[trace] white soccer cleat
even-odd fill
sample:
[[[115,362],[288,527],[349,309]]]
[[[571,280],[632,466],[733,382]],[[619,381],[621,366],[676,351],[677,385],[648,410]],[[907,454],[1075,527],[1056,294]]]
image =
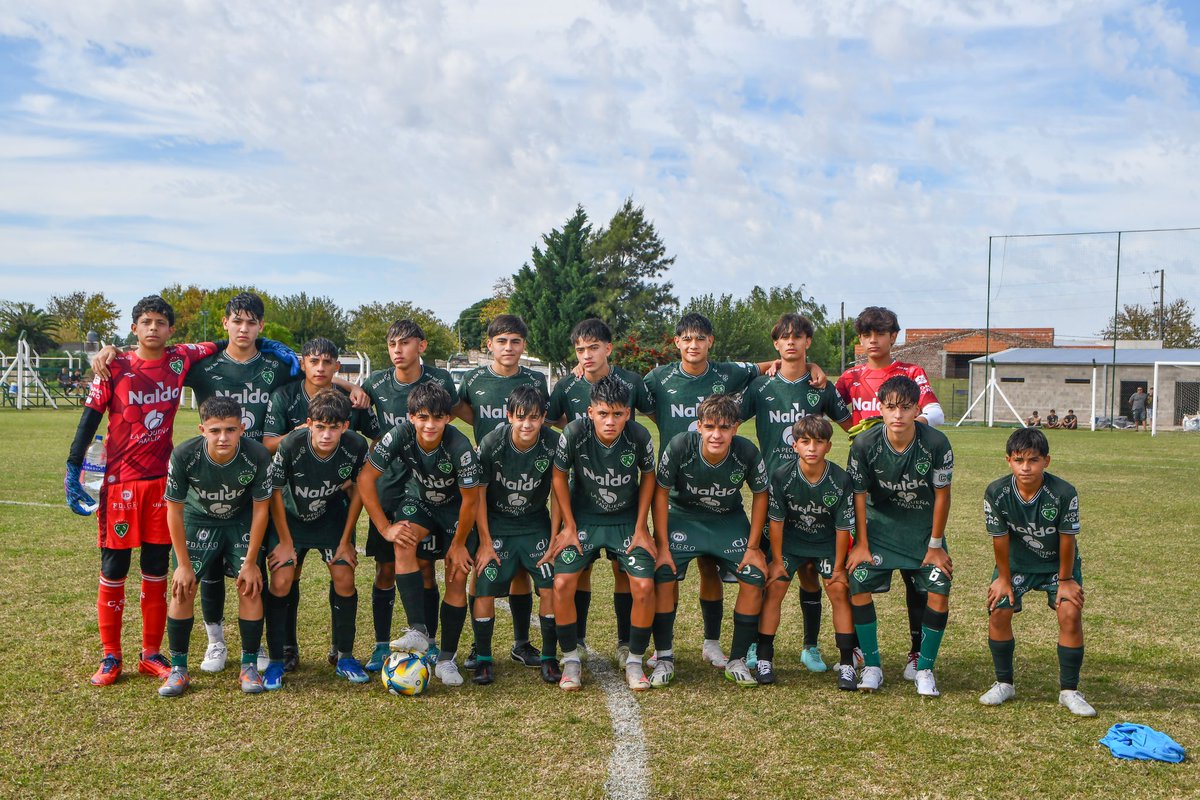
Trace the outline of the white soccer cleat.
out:
[[[1065,707],[1074,715],[1086,717],[1092,717],[1096,716],[1096,710],[1086,701],[1081,692],[1077,690],[1061,690],[1059,697],[1059,704]]]
[[[997,706],[1002,704],[1015,697],[1015,688],[1013,684],[1008,683],[1004,683],[997,681],[984,693],[979,698],[979,702],[984,705],[989,706]]]
[[[616,663],[618,667],[623,667],[626,665],[629,655],[629,647],[625,644],[619,644],[615,651]]]
[[[917,691],[920,696],[931,697],[939,697],[940,693],[937,688],[934,674],[932,669],[917,670],[915,682]]]
[[[256,666],[259,673],[264,672],[269,665],[270,660],[268,651],[264,643],[257,651]]]
[[[860,647],[855,647],[853,650],[853,665],[856,670],[860,670],[864,668],[865,664],[865,658],[863,652]]]
[[[202,671],[210,673],[215,673],[220,672],[226,667],[227,657],[227,647],[224,641],[216,641],[208,644],[203,661],[200,666]]]
[[[636,692],[646,691],[651,688],[651,684],[650,680],[644,673],[643,666],[640,660],[632,659],[626,663],[625,672],[627,684],[630,689]]]
[[[713,667],[720,668],[726,667],[728,663],[728,659],[721,647],[719,641],[706,639],[703,644],[701,653],[703,662],[711,663]]]
[[[571,660],[562,662],[562,675],[559,681],[559,688],[565,691],[578,691],[581,687],[581,663],[576,660]]]
[[[758,679],[753,675],[743,659],[738,659],[728,660],[725,666],[724,674],[726,678],[740,686],[758,686]]]
[[[652,670],[657,666],[658,660],[658,651],[654,650],[649,657],[645,660],[646,668]]]
[[[657,662],[653,669],[650,679],[651,686],[657,688],[666,687],[673,681],[675,672],[673,660],[668,659]]]
[[[424,653],[430,648],[430,640],[424,633],[409,627],[401,637],[390,642],[391,650]]]
[[[464,681],[455,662],[449,659],[437,662],[434,672],[436,677],[446,686],[461,686]]]
[[[908,681],[915,681],[917,676],[917,667],[919,656],[918,652],[909,652],[903,672],[904,679]]]
[[[860,691],[872,692],[881,688],[884,682],[883,671],[881,667],[869,666],[865,666],[862,670],[858,685]]]

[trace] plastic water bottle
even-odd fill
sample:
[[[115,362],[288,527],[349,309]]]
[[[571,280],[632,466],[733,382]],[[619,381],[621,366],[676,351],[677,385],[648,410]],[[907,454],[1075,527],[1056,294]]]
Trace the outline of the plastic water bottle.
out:
[[[106,468],[106,454],[102,435],[97,435],[85,454],[81,474],[82,483],[85,488],[93,492],[98,492],[103,484]]]

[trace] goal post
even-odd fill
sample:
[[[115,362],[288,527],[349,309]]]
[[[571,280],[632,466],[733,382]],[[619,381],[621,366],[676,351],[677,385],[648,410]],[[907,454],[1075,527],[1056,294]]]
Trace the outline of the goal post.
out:
[[[1153,402],[1150,408],[1150,426],[1152,435],[1156,435],[1161,424],[1172,427],[1181,426],[1188,430],[1189,421],[1200,417],[1200,361],[1155,361],[1153,367],[1152,386]]]

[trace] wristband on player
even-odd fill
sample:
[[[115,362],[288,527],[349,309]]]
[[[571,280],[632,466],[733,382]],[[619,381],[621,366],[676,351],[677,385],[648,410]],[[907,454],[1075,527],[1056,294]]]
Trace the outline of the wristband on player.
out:
[[[931,537],[929,540],[928,547],[931,549],[942,549],[944,545],[944,537]]]

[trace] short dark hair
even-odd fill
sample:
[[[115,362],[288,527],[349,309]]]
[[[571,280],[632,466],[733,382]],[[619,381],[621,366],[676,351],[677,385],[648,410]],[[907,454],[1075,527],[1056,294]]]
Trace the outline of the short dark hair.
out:
[[[428,413],[433,416],[450,416],[453,403],[449,394],[444,387],[434,381],[427,381],[419,384],[410,392],[407,401],[408,414]]]
[[[570,334],[570,340],[573,345],[581,340],[592,340],[605,343],[612,343],[612,332],[610,327],[603,321],[597,318],[588,318],[575,325]]]
[[[261,321],[265,318],[265,307],[263,301],[258,295],[248,292],[243,292],[236,295],[227,302],[224,316],[228,317],[240,312],[252,317],[256,320]]]
[[[713,329],[711,321],[703,315],[698,313],[689,313],[681,317],[676,326],[675,331],[675,336],[680,336],[688,332],[698,333],[704,336],[713,336]]]
[[[718,393],[710,396],[701,401],[697,409],[697,421],[713,420],[718,423],[725,422],[737,425],[741,420],[741,411],[740,404],[730,394]]]
[[[324,337],[315,337],[304,343],[301,354],[302,357],[315,356],[327,356],[336,361],[339,356],[337,345],[329,339]]]
[[[880,387],[876,395],[881,403],[887,402],[890,398],[894,402],[915,404],[919,402],[920,396],[920,390],[918,384],[909,377],[902,375],[895,375],[884,382]]]
[[[630,390],[628,386],[610,373],[595,384],[592,388],[590,395],[590,404],[594,406],[600,404],[605,404],[611,406],[630,406]]]
[[[1074,414],[1074,413],[1073,409],[1068,409],[1068,413],[1070,414]]]
[[[870,306],[862,310],[856,319],[854,325],[856,332],[861,335],[868,332],[885,333],[898,333],[900,328],[896,314],[886,307]]]
[[[141,298],[134,306],[132,310],[132,320],[135,324],[144,313],[155,313],[164,316],[172,328],[175,323],[175,316],[173,308],[165,299],[158,295],[152,295]]]
[[[410,338],[415,338],[421,340],[426,340],[426,337],[421,327],[415,322],[409,319],[394,321],[389,328],[386,335],[386,341],[400,340]]]
[[[523,339],[528,339],[528,325],[518,316],[510,314],[500,314],[493,319],[487,327],[486,334],[488,338],[507,333],[519,335]]]
[[[786,336],[806,336],[810,338],[814,337],[814,326],[808,318],[796,312],[788,312],[781,315],[771,331],[771,337],[774,342]]]
[[[238,401],[229,396],[215,395],[202,402],[199,408],[199,415],[201,422],[213,419],[235,418],[241,421],[242,417],[242,408]]]
[[[532,384],[524,384],[512,390],[507,401],[507,413],[528,415],[535,412],[541,415],[547,414],[548,399],[539,386]]]
[[[348,396],[340,390],[332,386],[328,386],[318,391],[310,400],[308,412],[308,418],[314,421],[333,424],[345,423],[349,420],[352,406]]]
[[[816,439],[824,441],[831,441],[833,432],[833,427],[829,420],[822,415],[816,414],[808,414],[797,420],[792,427],[792,434],[794,441],[803,438]]]
[[[1043,431],[1035,427],[1015,429],[1006,442],[1006,454],[1010,456],[1015,453],[1032,451],[1042,456],[1048,456],[1050,451],[1048,441]]]

